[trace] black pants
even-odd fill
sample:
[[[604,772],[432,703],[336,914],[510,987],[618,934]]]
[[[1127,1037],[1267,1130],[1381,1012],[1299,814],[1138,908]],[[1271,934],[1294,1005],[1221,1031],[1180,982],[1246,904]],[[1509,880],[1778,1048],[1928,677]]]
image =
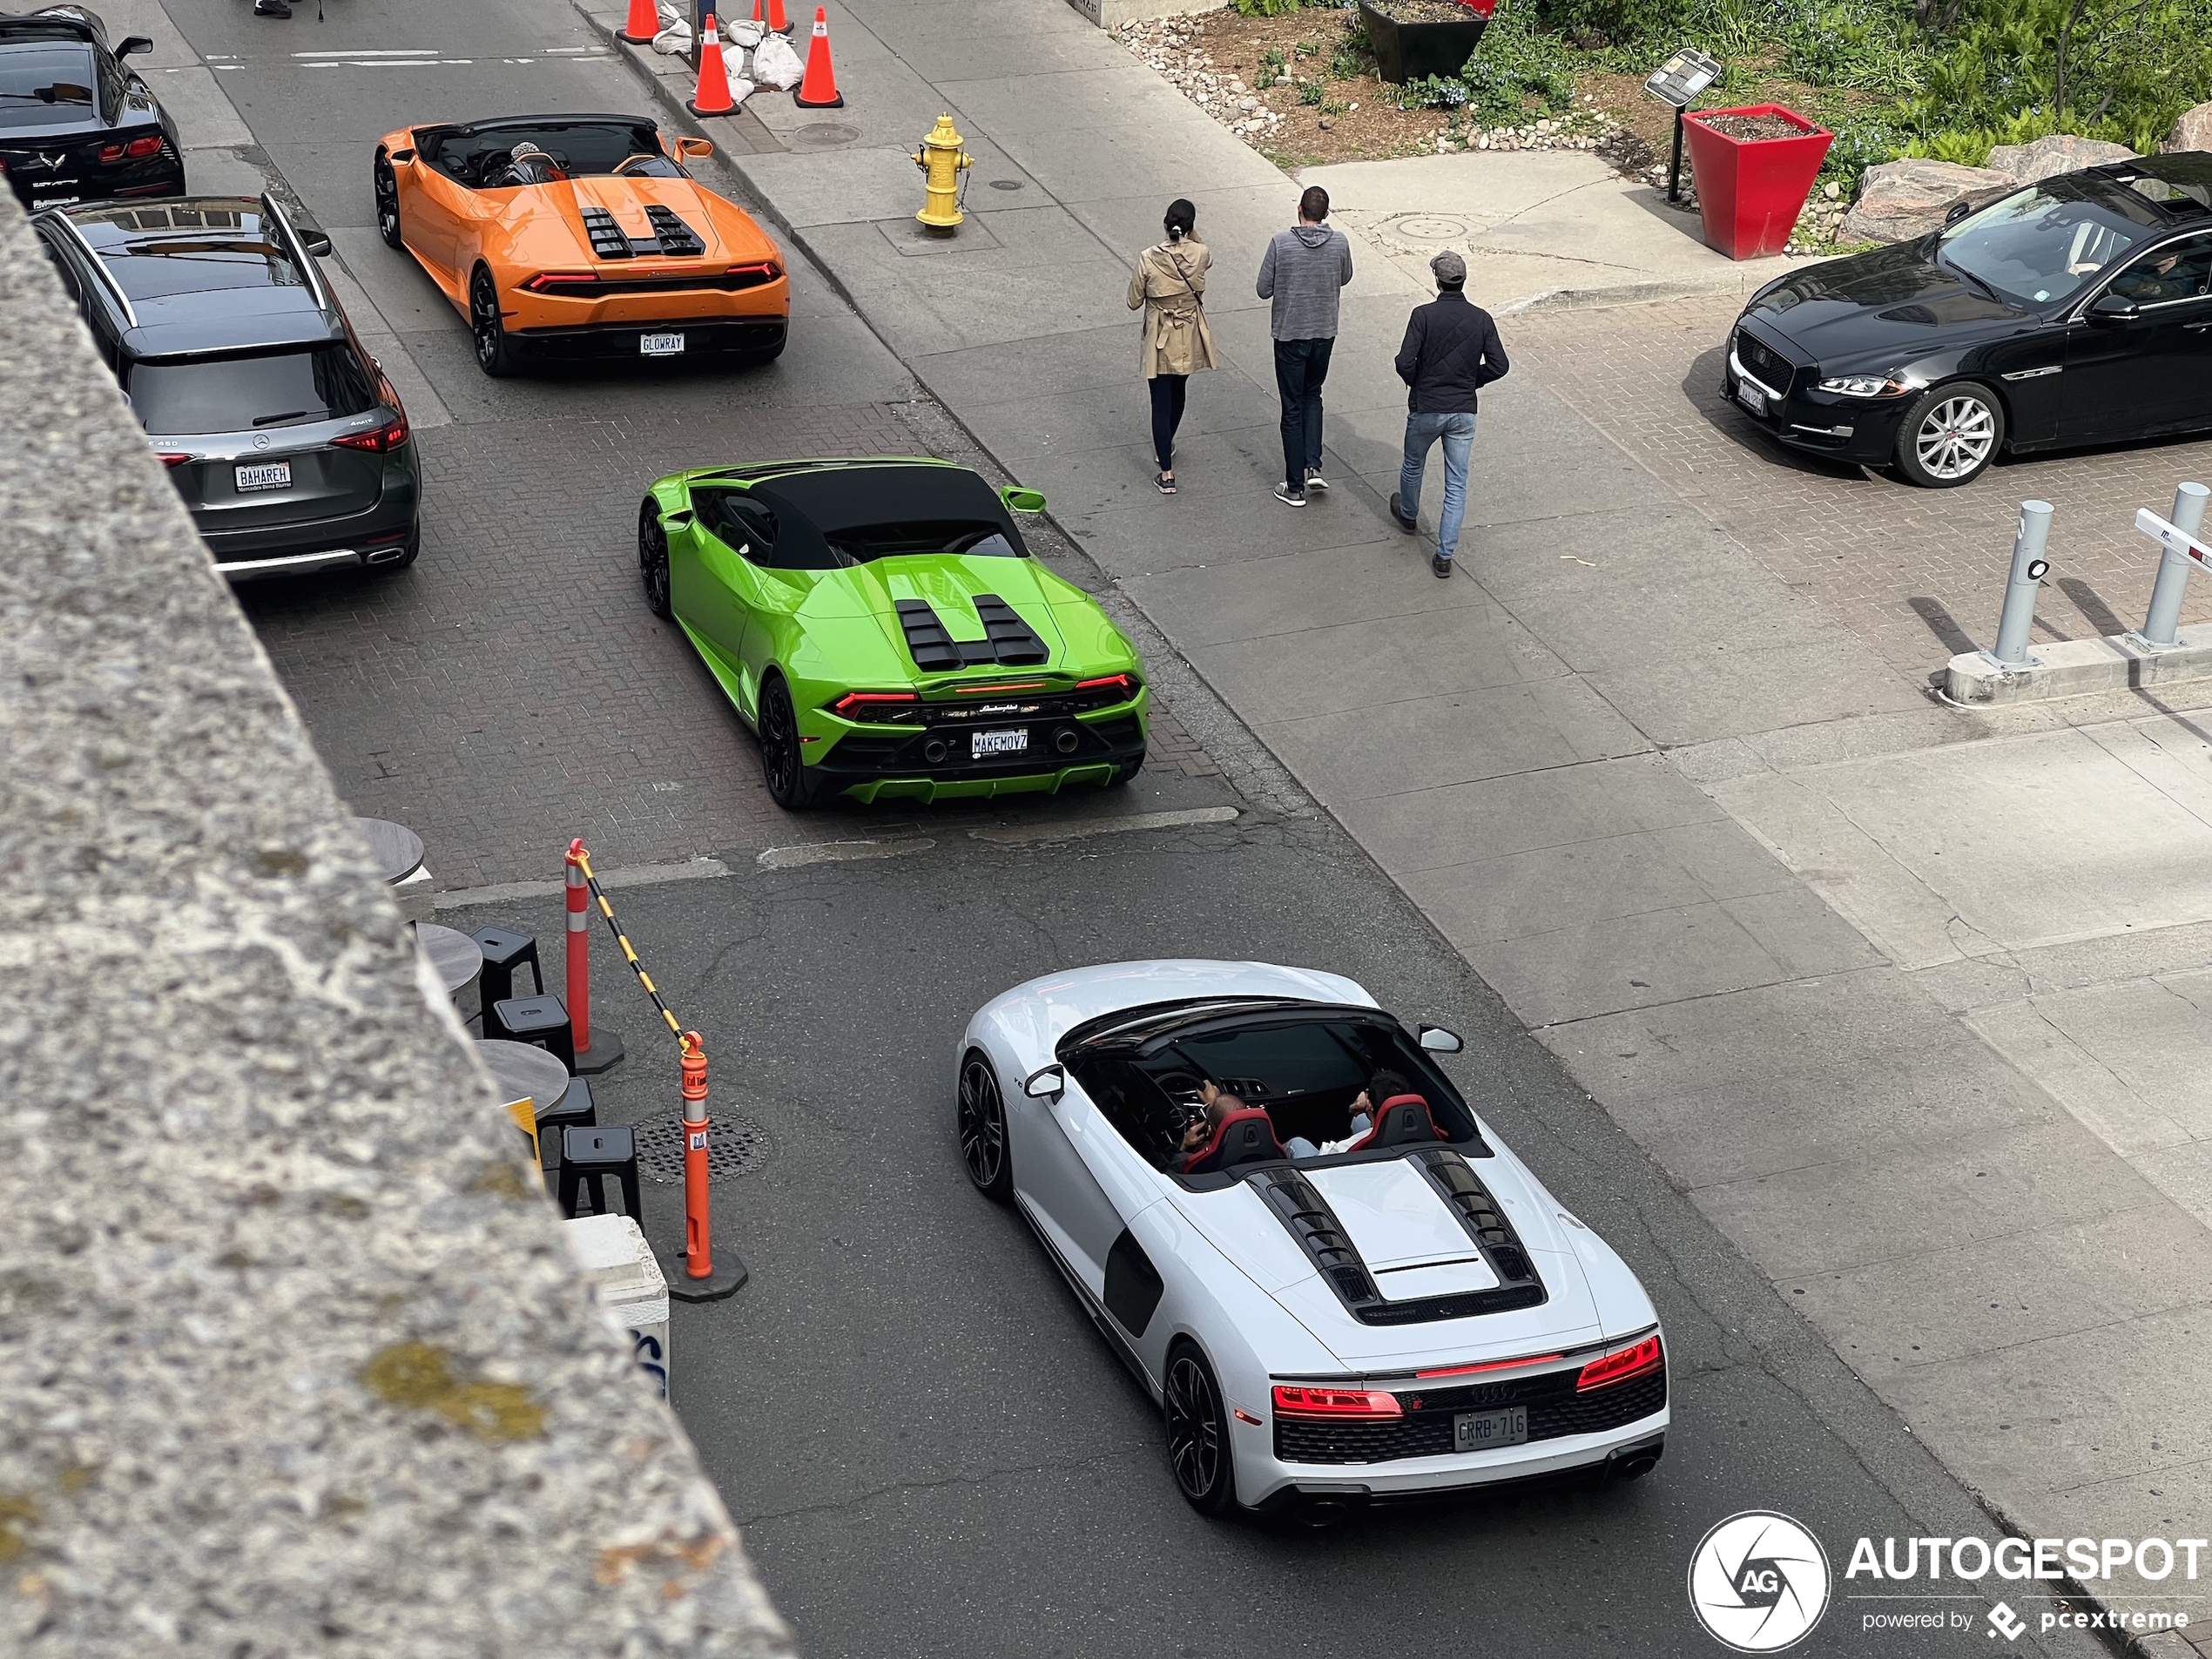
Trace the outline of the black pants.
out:
[[[1189,375],[1158,374],[1150,381],[1153,444],[1161,472],[1172,471],[1174,440],[1184,411]]]
[[[1333,338],[1274,341],[1274,361],[1281,405],[1281,434],[1287,486],[1292,492],[1303,494],[1305,470],[1319,467],[1323,445],[1323,413],[1322,391],[1333,346]]]

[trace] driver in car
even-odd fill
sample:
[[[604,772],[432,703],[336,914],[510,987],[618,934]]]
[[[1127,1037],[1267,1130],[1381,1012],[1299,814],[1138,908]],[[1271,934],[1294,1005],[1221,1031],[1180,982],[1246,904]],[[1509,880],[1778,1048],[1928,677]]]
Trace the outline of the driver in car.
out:
[[[1244,1100],[1222,1089],[1210,1078],[1200,1080],[1199,1095],[1204,1110],[1186,1127],[1171,1167],[1177,1171],[1183,1170],[1212,1140],[1228,1115],[1247,1109]]]
[[[563,179],[565,175],[551,156],[530,140],[525,139],[514,147],[497,182],[502,185],[522,185],[551,183]]]

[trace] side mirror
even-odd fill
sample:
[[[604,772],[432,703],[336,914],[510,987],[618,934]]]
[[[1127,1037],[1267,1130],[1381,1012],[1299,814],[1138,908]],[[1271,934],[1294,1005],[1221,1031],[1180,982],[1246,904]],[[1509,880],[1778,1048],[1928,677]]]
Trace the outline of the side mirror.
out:
[[[710,157],[715,152],[711,142],[703,138],[691,137],[679,137],[676,143],[677,156],[685,159],[697,159]]]
[[[1944,226],[1946,229],[1960,222],[1973,211],[1973,204],[1970,199],[1962,198],[1952,205],[1946,213]]]
[[[1016,486],[1008,486],[1000,491],[1001,497],[1010,510],[1025,513],[1040,513],[1045,510],[1047,504],[1046,497],[1039,491]]]
[[[132,55],[150,52],[154,49],[154,42],[149,37],[139,36],[131,36],[125,37],[113,48],[113,56],[118,61]]]
[[[2087,309],[2087,317],[2094,324],[2113,326],[2132,321],[2140,315],[2140,307],[2134,302],[2108,290],[2096,298]]]
[[[410,148],[401,148],[389,152],[386,159],[395,165],[411,162],[415,158],[415,152]]]
[[[327,258],[333,252],[333,243],[328,235],[317,228],[303,228],[298,233],[301,245],[310,255],[318,258]]]
[[[1419,1028],[1418,1039],[1420,1049],[1429,1052],[1447,1054],[1460,1053],[1464,1048],[1463,1038],[1445,1028],[1430,1024],[1423,1024]]]
[[[1024,1080],[1023,1093],[1032,1099],[1057,1099],[1065,1090],[1065,1079],[1063,1069],[1060,1065],[1053,1064],[1040,1069]]]

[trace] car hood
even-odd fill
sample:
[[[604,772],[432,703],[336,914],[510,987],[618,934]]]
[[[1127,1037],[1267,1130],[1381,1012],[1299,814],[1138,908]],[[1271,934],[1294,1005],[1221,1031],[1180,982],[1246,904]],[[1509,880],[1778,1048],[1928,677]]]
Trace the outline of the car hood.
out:
[[[1989,335],[2012,333],[2026,320],[2023,314],[1993,300],[1933,260],[1934,239],[1924,238],[1817,266],[1784,279],[1757,296],[1743,315],[1764,332],[1780,338],[1825,368],[1859,365],[1860,360],[1885,360],[1878,367],[1907,363],[1938,348],[1952,348]]]

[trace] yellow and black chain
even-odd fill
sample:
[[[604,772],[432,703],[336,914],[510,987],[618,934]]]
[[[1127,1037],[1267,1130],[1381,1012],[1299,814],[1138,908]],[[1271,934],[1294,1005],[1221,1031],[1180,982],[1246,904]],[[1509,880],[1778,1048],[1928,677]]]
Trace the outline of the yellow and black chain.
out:
[[[578,849],[576,860],[585,879],[590,893],[616,939],[626,961],[632,968],[641,985],[685,1052],[691,1050],[691,1039],[663,1000],[651,978],[624,931],[592,870],[588,853]]]

